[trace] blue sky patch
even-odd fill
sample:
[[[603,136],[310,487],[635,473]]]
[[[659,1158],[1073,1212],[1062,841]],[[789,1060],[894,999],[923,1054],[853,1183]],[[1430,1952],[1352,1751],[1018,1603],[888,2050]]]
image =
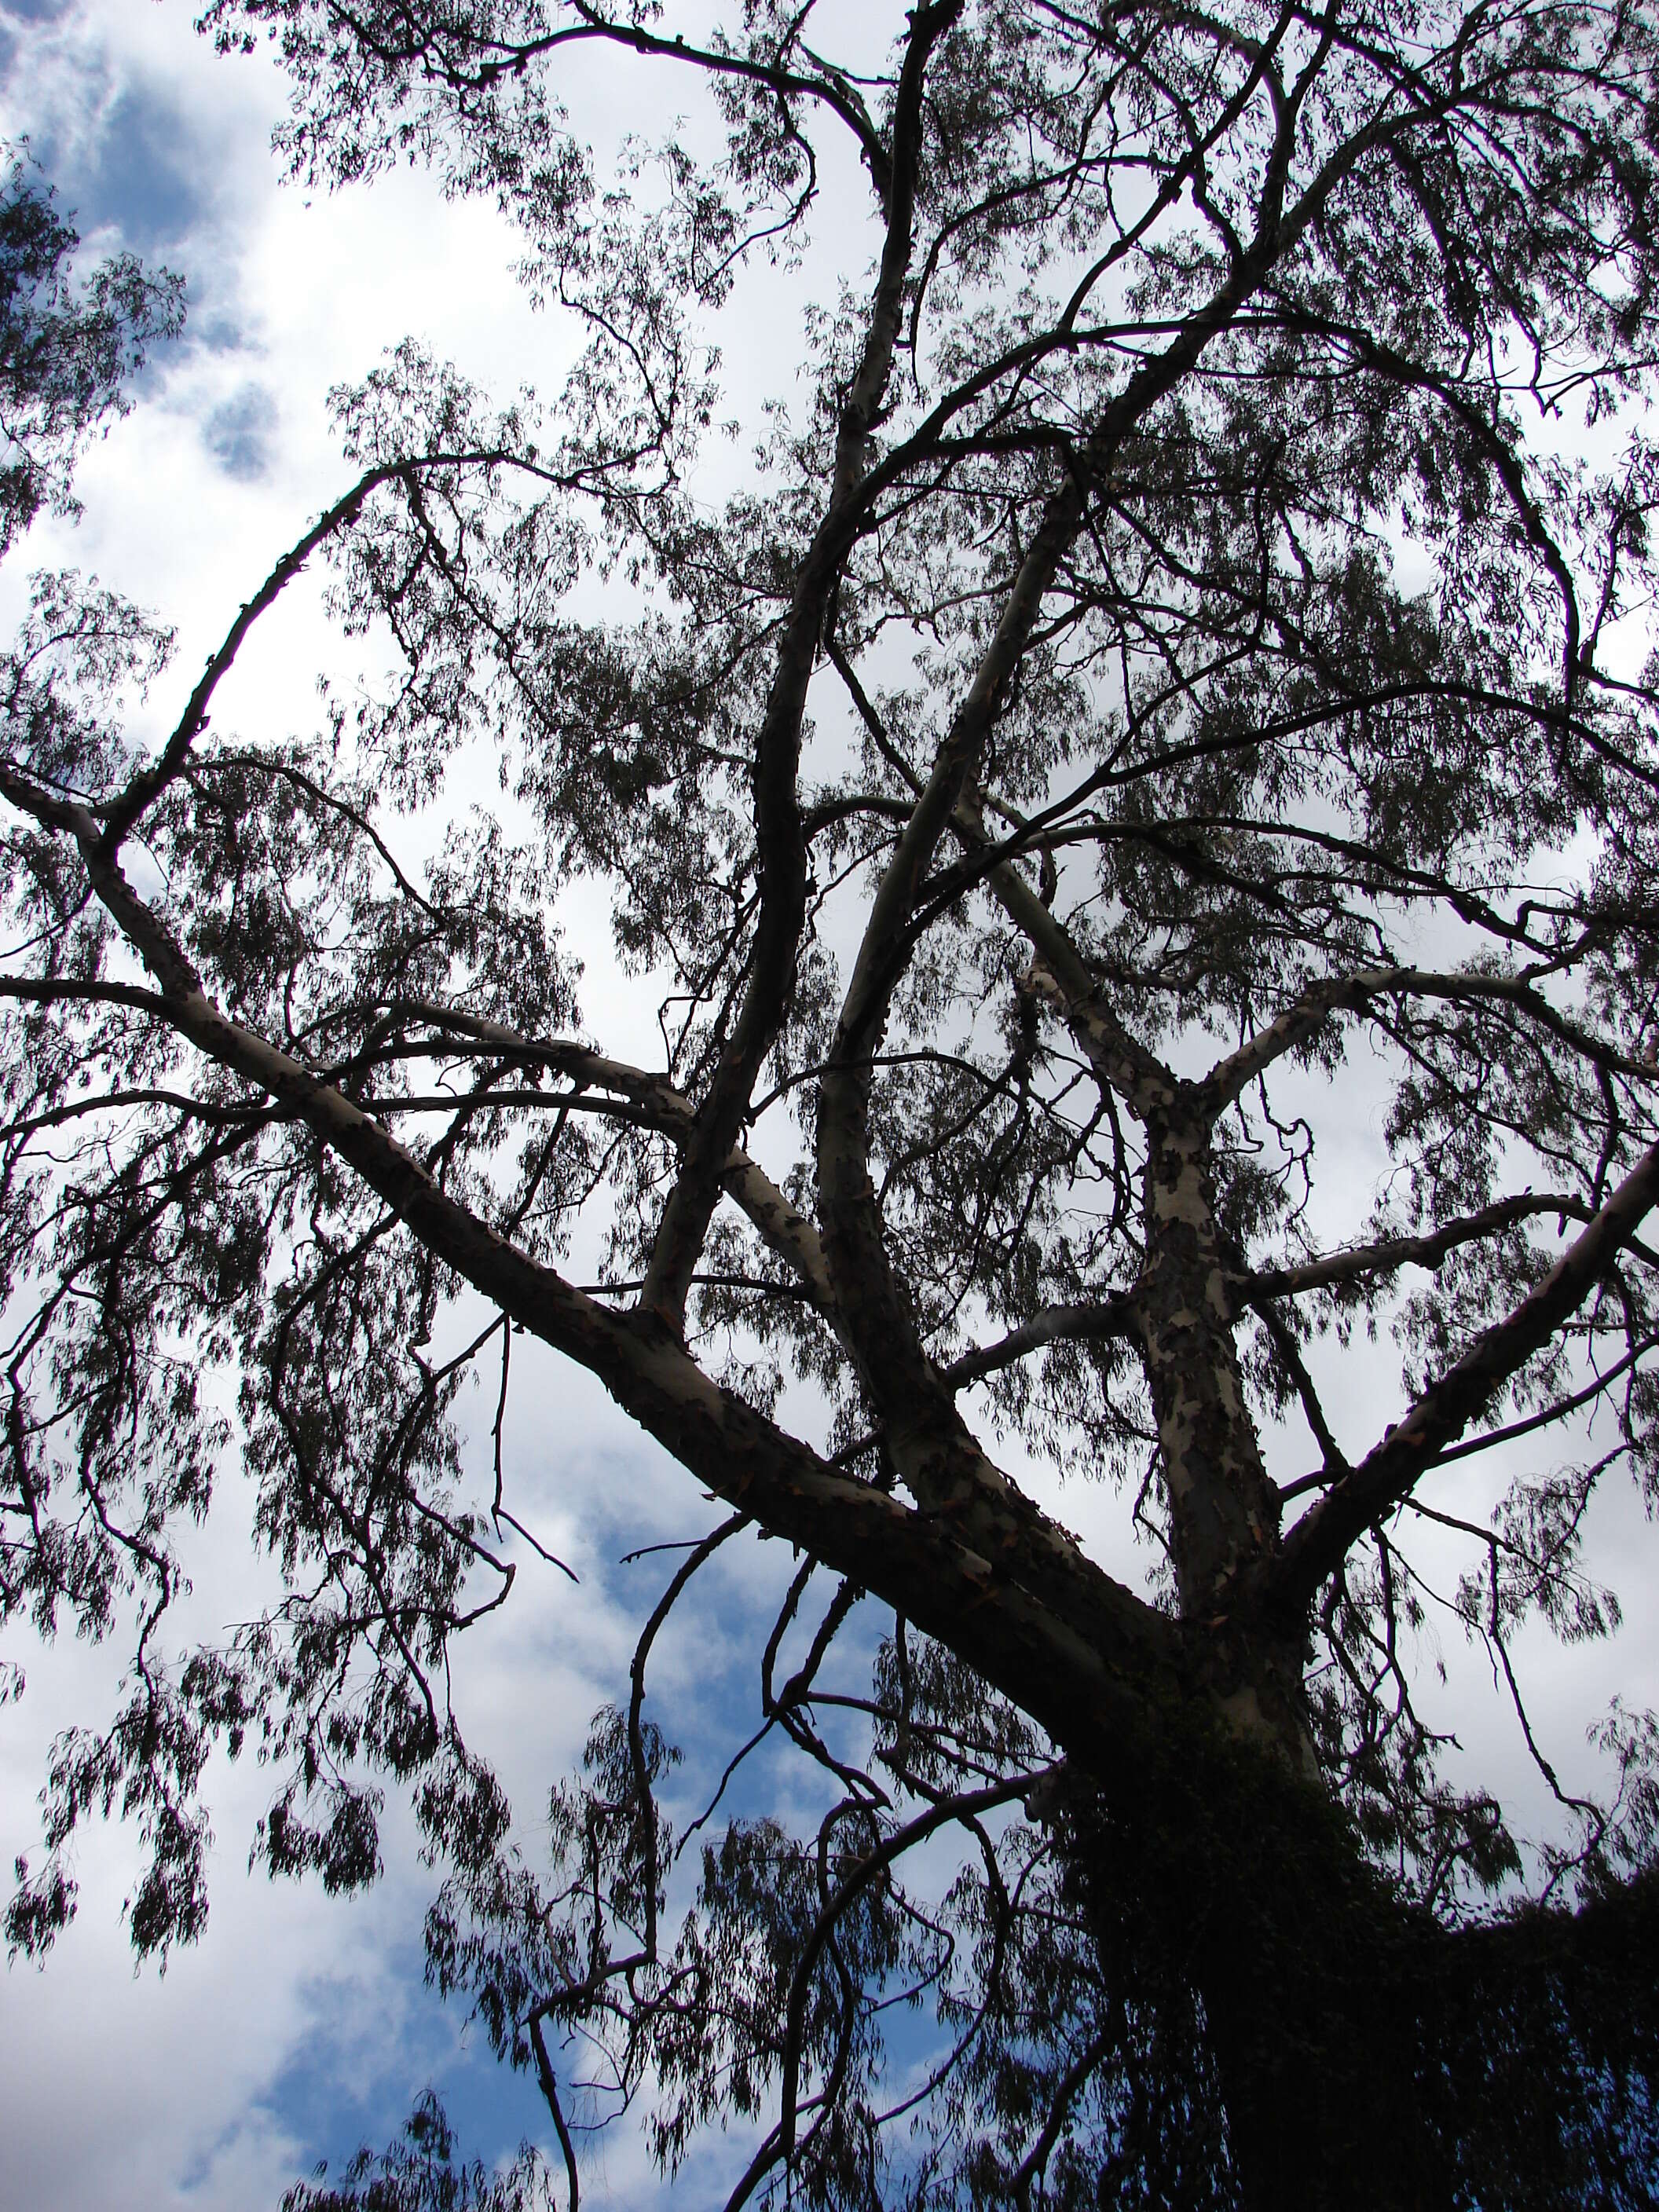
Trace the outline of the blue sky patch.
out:
[[[248,382],[213,410],[203,426],[203,442],[227,475],[238,482],[255,482],[264,477],[270,470],[271,435],[277,417],[274,396],[262,386]]]
[[[215,212],[211,188],[204,189],[204,175],[213,173],[201,160],[186,123],[168,99],[140,83],[123,91],[112,104],[87,169],[74,182],[81,223],[87,231],[106,223],[118,230],[126,246],[146,257],[166,253],[210,224]]]
[[[49,72],[44,89],[31,75],[42,51],[27,29],[69,11],[59,0],[0,0],[0,80],[16,130],[27,135],[28,150],[84,242],[80,261],[83,271],[110,250],[130,250],[152,266],[165,266],[186,277],[191,307],[185,343],[218,353],[237,350],[245,343],[238,295],[237,172],[216,147],[211,120],[182,105],[176,88],[155,75],[134,77],[108,98],[107,80],[73,110],[55,107]]]
[[[336,2174],[362,2144],[380,2149],[398,2136],[422,2092],[433,2087],[445,2106],[462,2153],[490,2164],[514,2153],[523,2139],[538,2140],[550,2132],[545,2107],[532,2081],[495,2061],[481,2028],[464,2029],[465,2008],[446,2004],[424,1984],[421,1959],[412,1946],[396,1962],[391,2001],[399,2016],[395,2042],[389,2040],[381,2063],[365,2066],[362,2044],[350,2031],[331,2035],[323,2007],[319,2029],[295,2053],[262,2104],[304,2147],[295,2166],[295,2179],[323,2160]],[[343,2002],[349,2014],[357,2001],[354,1992],[343,1991]]]
[[[0,7],[0,16],[9,16],[24,22],[41,22],[58,20],[70,11],[74,0],[4,0],[3,7]]]

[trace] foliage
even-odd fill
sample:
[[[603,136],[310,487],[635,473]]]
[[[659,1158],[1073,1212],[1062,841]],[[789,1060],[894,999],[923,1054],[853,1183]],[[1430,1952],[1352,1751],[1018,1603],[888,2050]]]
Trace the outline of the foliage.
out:
[[[1328,2205],[1428,2204],[1642,2203],[1654,2168],[1656,1723],[1621,1707],[1599,1724],[1607,1792],[1574,1795],[1534,1737],[1516,1667],[1522,1626],[1601,1638],[1620,1612],[1584,1564],[1590,1518],[1616,1484],[1659,1502],[1659,1259],[1643,1227],[1659,1192],[1659,760],[1642,622],[1654,589],[1656,19],[1645,5],[942,1],[824,26],[757,1],[717,22],[554,0],[210,0],[203,25],[227,51],[270,41],[292,86],[284,156],[318,185],[416,160],[516,224],[532,293],[583,337],[561,390],[501,405],[409,340],[332,402],[352,481],[252,592],[158,745],[126,735],[132,697],[166,679],[167,634],[96,586],[44,576],[6,670],[3,1030],[4,1613],[98,1637],[138,1623],[127,1706],[58,1746],[9,1931],[38,1954],[73,1906],[64,1851],[88,1813],[123,1809],[154,1856],[131,1919],[141,1954],[199,1932],[202,1765],[217,1737],[272,1765],[264,1861],[344,1888],[374,1878],[384,1790],[407,1791],[442,1882],[427,1927],[431,1974],[543,2087],[574,2211],[573,2045],[603,2122],[637,2102],[667,2172],[717,2123],[750,2131],[730,2203]],[[581,1366],[729,1515],[676,1571],[533,1861],[448,1702],[447,1653],[540,1547],[514,1510],[511,1354],[522,1335]],[[653,1639],[720,1550],[781,1537],[799,1564],[758,1655],[762,1730],[817,1777],[818,1824],[703,1815],[695,1896],[662,1799],[672,1754],[644,1710]],[[1454,1785],[1418,1679],[1431,1607],[1487,1650],[1561,1816],[1535,1848],[1486,1790]],[[251,629],[313,561],[341,629],[391,674],[326,694],[321,728],[276,743],[234,736],[221,690]],[[168,1647],[185,1533],[238,1455],[283,1596],[222,1650]],[[40,216],[54,345],[103,365],[67,414],[40,413],[40,505],[166,294],[61,289],[69,234]],[[722,343],[769,271],[811,291],[802,340],[735,489],[715,442]],[[1110,1574],[992,1457],[996,1449],[1115,1485],[1157,1559],[1149,1591]],[[614,1058],[559,916],[580,884],[606,900],[624,973],[659,1017],[660,1066]],[[560,102],[586,49],[704,104],[660,142],[590,148]],[[408,2143],[295,2204],[492,2202],[428,2109]],[[1368,1214],[1354,1206],[1340,1136],[1367,1109],[1389,1162]],[[487,1363],[500,1409],[483,1478],[457,1408]],[[1468,1571],[1444,1597],[1422,1566],[1423,1532],[1464,1539]],[[1363,1407],[1393,1335],[1400,1417],[1372,1441]],[[858,173],[868,203],[856,233],[829,204]],[[1468,1462],[1510,1486],[1485,1513]]]
[[[504,2173],[488,2174],[479,2165],[456,2164],[453,2135],[441,2106],[429,2094],[419,2102],[405,2127],[404,2137],[377,2159],[364,2152],[349,2161],[339,2188],[329,2188],[323,2175],[313,2185],[298,2184],[283,2197],[283,2212],[535,2212],[552,2201],[538,2159],[531,2146],[524,2146],[512,2168]]]
[[[182,325],[185,287],[175,276],[147,273],[130,254],[100,263],[79,294],[70,286],[69,267],[80,240],[33,173],[26,149],[0,153],[9,164],[0,193],[0,390],[5,397],[4,452],[0,462],[0,557],[9,551],[43,507],[60,514],[76,512],[70,489],[72,467],[91,432],[129,405],[121,386],[142,367],[148,346],[176,337]]]

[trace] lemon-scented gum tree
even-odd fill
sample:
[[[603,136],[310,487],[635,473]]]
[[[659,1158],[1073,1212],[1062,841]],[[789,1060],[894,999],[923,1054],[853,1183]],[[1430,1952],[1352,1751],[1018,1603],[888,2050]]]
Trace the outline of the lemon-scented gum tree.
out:
[[[15,1939],[40,1949],[73,1904],[58,1852],[88,1811],[122,1802],[153,1851],[131,1917],[141,1950],[195,1934],[203,1916],[197,1780],[213,1736],[257,1737],[277,1778],[259,1846],[273,1869],[372,1879],[379,1790],[406,1787],[446,1876],[428,1927],[432,1971],[541,2081],[574,2201],[568,2048],[580,2038],[671,2168],[705,2124],[752,2124],[732,2201],[788,2188],[821,2203],[1639,2203],[1652,2167],[1651,1723],[1622,1709],[1605,1723],[1608,1799],[1566,1799],[1559,1839],[1525,1865],[1498,1802],[1449,1787],[1413,1698],[1414,1524],[1462,1525],[1476,1562],[1456,1601],[1504,1674],[1523,1618],[1595,1635],[1615,1617],[1580,1561],[1598,1490],[1654,1479],[1657,753],[1627,636],[1650,588],[1650,458],[1636,422],[1657,321],[1650,205],[1656,24],[1644,9],[971,5],[691,19],[534,0],[214,0],[204,23],[226,46],[272,38],[293,85],[285,153],[319,183],[415,158],[521,225],[528,281],[588,338],[559,393],[505,410],[410,343],[336,403],[352,480],[252,592],[159,749],[132,748],[111,702],[163,642],[131,609],[51,579],[9,666],[7,739],[7,1605],[46,1626],[141,1621],[127,1706],[53,1753],[47,1843],[12,1907]],[[551,1856],[526,1854],[445,1691],[449,1639],[510,1595],[514,1499],[459,1449],[456,1391],[487,1362],[509,1399],[515,1332],[582,1365],[729,1515],[684,1561],[647,1626],[627,1694],[552,1801]],[[708,1847],[696,1902],[671,1917],[645,1659],[667,1610],[714,1550],[759,1532],[800,1553],[782,1618],[755,1627],[763,1713],[833,1788],[816,1836],[740,1820]],[[817,268],[812,225],[841,141],[869,191],[871,264],[823,267],[802,418],[768,414],[752,484],[716,507],[697,494],[727,292],[769,253]],[[328,562],[342,623],[392,642],[397,681],[285,744],[240,743],[212,710],[244,639],[307,562]],[[288,1596],[222,1650],[169,1642],[176,1534],[239,1450]],[[1150,1592],[1116,1579],[998,1464],[1007,1437],[1119,1490],[1165,1562]],[[703,120],[605,173],[560,101],[573,49],[660,76]],[[554,914],[580,878],[604,886],[625,962],[662,1018],[659,1062],[614,1058]],[[1362,1060],[1384,1069],[1391,1175],[1360,1235],[1322,1243],[1323,1161]],[[453,2169],[433,2116],[390,2163],[295,2202],[434,2201]],[[1405,1352],[1397,1420],[1358,1440],[1337,1389],[1392,1323]],[[1471,1517],[1451,1464],[1522,1441],[1521,1472],[1488,1521]],[[907,1994],[935,2024],[930,2072],[884,2089],[885,2039]],[[500,764],[498,817],[453,802],[481,744]],[[942,1899],[909,1854],[948,1829],[966,1853]],[[873,1681],[841,1656],[872,1606],[888,1609]],[[1607,469],[1562,460],[1561,420],[1601,424]],[[602,1285],[579,1288],[562,1262],[574,1235],[604,1238]],[[1271,1469],[1264,1441],[1301,1425],[1320,1461]],[[398,847],[453,804],[454,824],[424,867]],[[199,1393],[210,1369],[239,1379],[234,1425]],[[796,1616],[819,1623],[791,1676],[777,1656]],[[592,617],[593,575],[625,580],[612,621]]]

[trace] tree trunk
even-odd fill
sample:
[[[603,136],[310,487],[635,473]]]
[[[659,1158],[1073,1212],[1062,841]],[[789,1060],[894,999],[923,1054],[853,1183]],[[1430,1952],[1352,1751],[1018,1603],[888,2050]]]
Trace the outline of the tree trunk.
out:
[[[1159,1435],[1177,1591],[1182,1618],[1201,1627],[1212,1689],[1238,1736],[1268,1747],[1312,1783],[1318,1771],[1303,1691],[1304,1651],[1300,1636],[1259,1632],[1243,1603],[1243,1594],[1279,1550],[1280,1501],[1264,1467],[1238,1368],[1235,1316],[1215,1215],[1210,1115],[1196,1098],[1179,1095],[1172,1110],[1148,1120],[1144,1197],[1146,1258],[1134,1292],[1134,1309]]]
[[[1401,1924],[1319,1778],[1304,1688],[1305,1642],[1298,1629],[1258,1620],[1245,1594],[1279,1549],[1279,1508],[1245,1401],[1225,1261],[1215,1216],[1212,1118],[1206,1103],[1182,1088],[1168,1111],[1149,1120],[1144,1194],[1146,1258],[1134,1303],[1161,1449],[1181,1615],[1198,1629],[1224,1733],[1199,1735],[1163,1764],[1160,1808],[1134,1808],[1131,1828],[1108,1817],[1088,1847],[1094,1883],[1107,1876],[1117,1899],[1135,1899],[1164,1973],[1199,1996],[1241,2205],[1249,2212],[1317,2212],[1360,2203],[1392,2212],[1451,2203],[1450,2187],[1416,2092],[1418,2020]]]
[[[1168,1747],[1152,1798],[1121,1802],[1080,1786],[1063,1815],[1064,1844],[1099,1946],[1109,1986],[1131,1985],[1176,2018],[1194,1993],[1202,2008],[1202,2046],[1192,2093],[1218,2095],[1239,2212],[1442,2212],[1456,2200],[1451,2156],[1435,2123],[1434,2083],[1424,2069],[1434,2033],[1427,1927],[1399,1905],[1369,1867],[1340,1813],[1273,1752],[1207,1733]]]

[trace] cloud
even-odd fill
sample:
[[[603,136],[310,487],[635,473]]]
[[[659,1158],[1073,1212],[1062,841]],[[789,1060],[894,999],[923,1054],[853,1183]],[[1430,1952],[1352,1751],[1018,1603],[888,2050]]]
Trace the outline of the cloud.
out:
[[[20,6],[20,0],[0,0],[0,131],[14,139],[23,135],[83,240],[83,260],[123,250],[185,276],[191,306],[184,349],[233,350],[246,339],[238,276],[252,207],[264,183],[264,150],[271,120],[269,82],[254,73],[222,71],[216,98],[202,97],[210,55],[175,14],[129,1],[117,10],[102,0]]]
[[[118,1906],[135,1868],[130,1838],[113,1829],[91,1834],[78,1857],[82,1913],[44,1970],[12,1967],[4,2001],[9,2025],[3,2103],[7,2201],[35,2212],[163,2212],[189,2204],[197,2212],[252,2212],[275,2206],[285,2185],[318,2154],[270,2094],[287,2054],[317,2039],[346,1985],[374,1986],[377,1953],[410,1903],[389,1893],[337,1914],[318,1896],[252,1880],[241,1870],[246,1821],[264,1784],[253,1772],[218,1779],[215,1809],[224,1840],[215,1854],[211,1939],[173,1958],[166,1976],[131,1972]],[[8,1843],[33,1793],[24,1746],[9,1741],[5,1764]],[[70,1656],[56,1651],[31,1683],[32,1701]],[[331,1981],[317,1972],[331,1959]]]
[[[77,1850],[80,1914],[42,1970],[15,1964],[6,1975],[7,2066],[0,2074],[0,2136],[6,2143],[4,2201],[39,2212],[273,2212],[284,2187],[324,2158],[337,2170],[360,2142],[386,2142],[428,2084],[445,2099],[467,2151],[491,2160],[542,2132],[545,2114],[532,2084],[497,2067],[483,2036],[424,1985],[420,1929],[432,1878],[418,1863],[412,1817],[394,1797],[382,1826],[386,1875],[372,1892],[347,1899],[247,1871],[246,1853],[276,1778],[249,1755],[234,1764],[216,1756],[204,1784],[216,1838],[210,1869],[210,1923],[200,1944],[134,1974],[121,1911],[140,1861],[133,1837],[117,1824],[88,1829]],[[459,1653],[468,1738],[501,1762],[532,1847],[547,1785],[578,1756],[591,1713],[624,1674],[633,1632],[607,1587],[611,1529],[577,1520],[555,1492],[638,1506],[649,1535],[682,1530],[684,1500],[663,1497],[651,1469],[592,1432],[599,1401],[566,1394],[559,1452],[534,1454],[548,1480],[538,1516],[542,1532],[572,1557],[585,1577],[580,1589],[526,1561],[516,1632]],[[61,1728],[106,1717],[121,1650],[109,1645],[19,1649],[30,1683],[0,1738],[0,1864],[37,1844],[34,1802],[49,1743]],[[248,1546],[252,1486],[227,1473],[210,1520],[185,1562],[193,1587],[173,1644],[215,1632],[270,1599],[269,1574]]]

